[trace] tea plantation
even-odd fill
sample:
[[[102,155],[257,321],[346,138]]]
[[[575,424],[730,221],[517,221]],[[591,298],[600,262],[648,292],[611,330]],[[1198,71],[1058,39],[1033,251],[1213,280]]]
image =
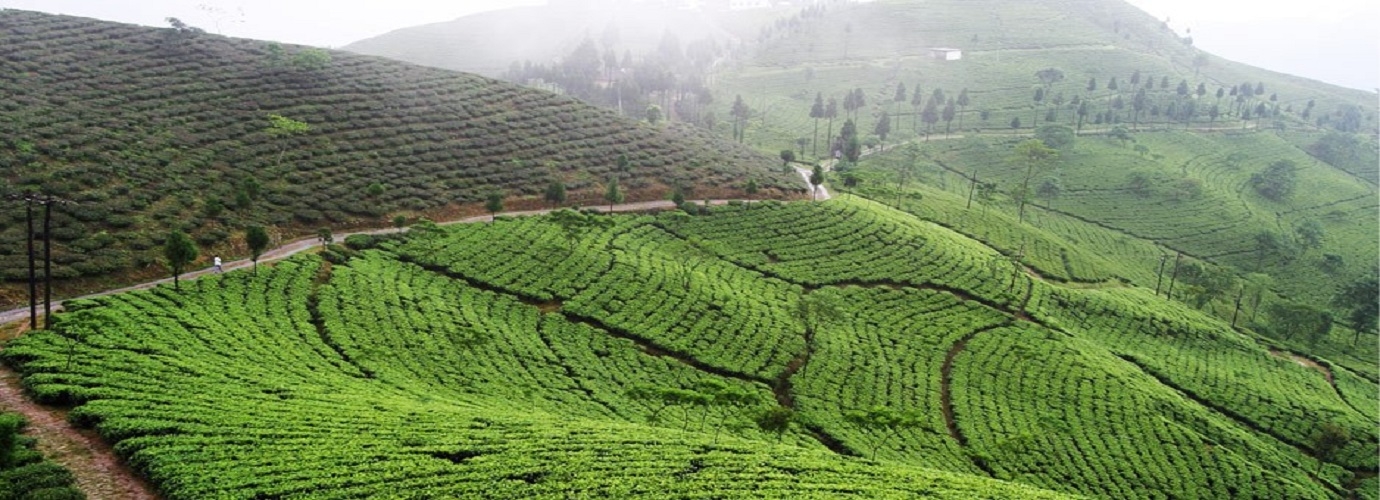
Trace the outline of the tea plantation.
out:
[[[619,175],[630,199],[660,198],[674,185],[699,188],[699,193],[737,196],[749,176],[757,180],[765,196],[787,196],[801,191],[795,176],[781,173],[775,160],[689,127],[646,125],[565,97],[480,77],[347,53],[216,36],[187,29],[155,29],[80,18],[0,9],[0,132],[0,197],[32,190],[76,202],[53,208],[54,268],[61,296],[108,288],[111,273],[148,275],[162,271],[154,265],[164,237],[174,227],[189,233],[206,252],[247,256],[241,241],[245,226],[264,225],[279,241],[310,233],[321,227],[387,226],[392,216],[451,216],[476,209],[490,191],[503,193],[511,206],[543,204],[542,193],[551,183],[564,183],[570,204],[599,203],[610,176]],[[0,280],[20,280],[25,274],[24,204],[6,202],[0,209]],[[14,306],[22,300],[16,288],[0,288],[0,307]]]
[[[1326,374],[1272,355],[1268,348],[1217,319],[1134,286],[1074,286],[1046,280],[978,240],[871,201],[837,199],[821,203],[734,205],[697,215],[545,216],[442,228],[421,226],[404,235],[367,239],[259,269],[204,278],[175,291],[167,287],[72,303],[51,329],[18,337],[0,354],[39,401],[72,406],[71,422],[94,428],[169,499],[422,497],[885,498],[1309,498],[1375,497],[1375,384],[1338,368]],[[1350,435],[1341,447],[1323,447],[1316,437],[1327,427]]]

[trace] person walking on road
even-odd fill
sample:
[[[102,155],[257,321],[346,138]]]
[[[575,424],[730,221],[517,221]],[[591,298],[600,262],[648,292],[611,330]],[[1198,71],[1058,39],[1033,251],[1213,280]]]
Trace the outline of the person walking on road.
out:
[[[223,271],[221,258],[218,256],[213,257],[213,266],[216,273],[222,273]]]

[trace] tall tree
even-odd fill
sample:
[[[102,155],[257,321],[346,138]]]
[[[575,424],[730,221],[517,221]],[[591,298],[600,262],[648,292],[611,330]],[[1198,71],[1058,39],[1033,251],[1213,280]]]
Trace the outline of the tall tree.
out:
[[[1045,167],[1058,156],[1058,152],[1047,146],[1040,139],[1029,139],[1018,144],[1015,149],[1015,159],[1026,166],[1026,171],[1019,191],[1024,195],[1029,195],[1029,181],[1037,170]],[[1023,222],[1025,200],[1029,196],[1022,196],[1018,203],[1018,222]]]
[[[624,196],[620,190],[618,180],[615,176],[610,181],[605,192],[604,199],[610,203],[609,208],[609,212],[612,213],[615,205],[624,201]]]
[[[817,164],[813,168],[812,172],[809,178],[809,181],[812,186],[812,200],[815,200],[820,187],[825,181],[825,174],[821,165]]]
[[[952,122],[956,115],[956,100],[951,97],[942,110],[942,117],[946,124],[946,137],[950,134]]]
[[[254,272],[257,275],[257,262],[267,247],[270,242],[269,236],[264,226],[254,225],[246,228],[246,243],[251,253],[251,260],[253,264]]]
[[[503,206],[504,196],[502,192],[496,191],[492,191],[486,196],[485,209],[491,213],[491,224],[495,221],[497,213],[503,210]]]
[[[750,179],[747,183],[745,188],[745,192],[747,196],[747,208],[750,209],[751,204],[755,196],[759,191],[759,187],[757,181],[754,179]]]
[[[813,119],[814,124],[814,128],[811,146],[811,155],[817,157],[818,124],[820,119],[824,118],[826,113],[824,101],[821,93],[817,93],[813,104],[809,113],[809,117]]]
[[[546,202],[550,203],[553,208],[558,207],[566,201],[566,188],[564,183],[559,180],[553,180],[547,187],[544,194],[544,198]]]
[[[918,126],[919,122],[920,111],[926,101],[919,83],[913,89],[910,103],[913,109],[913,122],[912,127],[914,133],[918,134],[919,130]]]
[[[733,119],[734,127],[733,133],[736,140],[741,143],[744,139],[746,123],[751,115],[751,110],[743,100],[741,95],[737,95],[731,109],[730,114]]]
[[[885,141],[891,130],[891,117],[888,112],[883,111],[880,116],[878,122],[875,124],[873,133],[880,137],[882,141]]]
[[[895,93],[893,97],[892,115],[896,117],[896,122],[895,127],[899,128],[899,113],[895,113],[895,107],[897,103],[904,104],[908,97],[907,90],[903,82],[898,82]]]
[[[826,136],[829,138],[831,145],[833,141],[832,126],[833,121],[838,115],[838,101],[832,97],[828,99],[825,109],[825,117],[828,121]],[[828,155],[831,157],[835,154],[832,148]]]
[[[932,131],[934,125],[940,120],[939,101],[931,97],[921,114],[922,121],[926,124],[926,141],[928,141],[929,135]]]
[[[966,112],[966,107],[970,105],[971,103],[967,88],[962,88],[956,102],[960,109],[959,118],[961,131],[963,128],[963,117]]]
[[[1352,329],[1354,334],[1353,345],[1357,343],[1362,333],[1370,333],[1375,330],[1380,313],[1380,278],[1377,278],[1377,272],[1373,268],[1370,274],[1340,287],[1332,300],[1332,305],[1347,311],[1346,318],[1348,327]]]
[[[173,273],[175,289],[180,291],[180,276],[188,264],[197,259],[199,252],[195,244],[189,236],[180,230],[173,230],[165,240],[164,251],[164,256]]]

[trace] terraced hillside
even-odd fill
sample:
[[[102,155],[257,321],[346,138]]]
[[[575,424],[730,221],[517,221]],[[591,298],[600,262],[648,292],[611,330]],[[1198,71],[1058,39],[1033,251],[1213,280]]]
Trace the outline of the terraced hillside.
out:
[[[617,174],[630,198],[662,198],[670,185],[697,186],[700,194],[734,194],[749,176],[777,196],[799,192],[798,182],[765,157],[688,128],[639,124],[567,98],[478,77],[350,54],[209,35],[189,29],[153,29],[71,17],[4,9],[0,15],[0,94],[0,175],[5,195],[33,189],[76,202],[57,207],[53,216],[54,270],[64,293],[104,288],[111,273],[162,273],[157,248],[172,227],[187,230],[208,253],[244,255],[241,233],[248,224],[266,225],[283,240],[326,226],[386,225],[393,214],[439,216],[476,208],[490,191],[500,191],[514,204],[538,205],[548,184],[564,182],[571,204],[600,203],[608,179]],[[0,277],[13,281],[24,275],[24,205],[6,202],[0,212]],[[0,290],[0,305],[15,305],[20,297],[8,288]]]
[[[837,199],[819,204],[761,203],[717,208],[707,215],[543,217],[420,230],[314,256],[297,257],[266,270],[203,278],[179,293],[165,287],[71,304],[52,331],[31,332],[7,346],[2,355],[40,401],[73,406],[71,421],[96,429],[170,498],[242,497],[351,498],[405,490],[433,496],[786,497],[1054,498],[1066,494],[1111,498],[1335,498],[1376,495],[1374,385],[1340,369],[1324,373],[1271,355],[1267,348],[1201,312],[1159,299],[1146,289],[1110,285],[1079,289],[1044,280],[976,239],[868,201]],[[1338,450],[1319,448],[1315,436],[1326,427],[1344,429],[1352,439]]]

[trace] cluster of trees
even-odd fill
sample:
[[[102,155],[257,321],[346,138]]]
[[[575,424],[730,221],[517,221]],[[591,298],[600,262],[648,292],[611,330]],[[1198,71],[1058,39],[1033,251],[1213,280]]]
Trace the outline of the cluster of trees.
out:
[[[918,83],[909,91],[904,83],[898,83],[891,99],[875,106],[886,107],[875,114],[876,120],[870,132],[884,143],[890,135],[900,130],[903,116],[909,114],[911,118],[911,131],[917,135],[923,134],[927,139],[941,119],[945,122],[945,134],[950,133],[953,121],[957,118],[961,129],[963,114],[971,103],[968,90],[963,88],[957,96],[948,95],[940,88],[936,88],[926,96]],[[819,156],[819,121],[826,121],[826,141],[828,148],[826,152],[830,157],[846,157],[852,162],[856,162],[863,143],[858,134],[857,124],[860,119],[860,111],[868,107],[867,95],[861,87],[847,92],[841,100],[832,96],[827,98],[821,93],[817,93],[808,113],[813,122],[813,131],[810,140],[812,156]],[[838,135],[834,135],[834,120],[840,117],[840,110],[845,122]],[[905,112],[904,106],[909,101],[911,112]]]
[[[620,38],[616,29],[610,27],[597,44],[592,37],[587,37],[559,62],[550,64],[527,62],[513,62],[502,78],[518,84],[542,83],[555,86],[556,90],[593,104],[611,108],[656,122],[663,120],[681,121],[712,128],[718,121],[710,109],[715,100],[707,85],[711,71],[717,61],[726,56],[726,49],[710,37],[683,44],[674,33],[666,32],[655,50],[635,56],[628,48],[619,53]]]

